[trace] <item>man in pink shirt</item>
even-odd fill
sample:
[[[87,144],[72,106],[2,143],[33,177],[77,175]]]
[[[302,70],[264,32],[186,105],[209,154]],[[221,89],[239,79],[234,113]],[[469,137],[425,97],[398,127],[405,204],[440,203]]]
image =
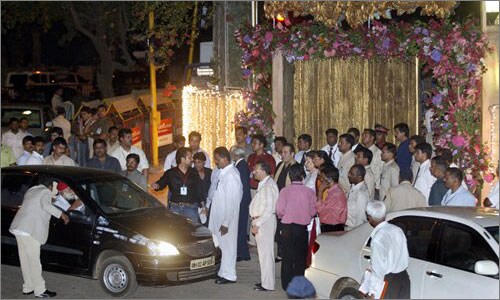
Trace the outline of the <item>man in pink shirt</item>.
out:
[[[316,197],[313,190],[303,185],[302,181],[306,175],[303,166],[299,164],[295,164],[290,167],[289,174],[292,183],[281,190],[279,196],[276,207],[277,218],[281,218],[282,226],[281,234],[283,246],[281,274],[281,281],[283,290],[286,290],[289,283],[294,276],[303,276],[305,271],[308,246],[308,237],[307,226],[316,214]]]
[[[339,170],[332,165],[326,165],[321,171],[319,176],[320,184],[318,190],[317,203],[316,205],[321,225],[321,232],[342,231],[344,230],[344,225],[347,218],[347,200],[345,194],[338,183],[339,177]]]

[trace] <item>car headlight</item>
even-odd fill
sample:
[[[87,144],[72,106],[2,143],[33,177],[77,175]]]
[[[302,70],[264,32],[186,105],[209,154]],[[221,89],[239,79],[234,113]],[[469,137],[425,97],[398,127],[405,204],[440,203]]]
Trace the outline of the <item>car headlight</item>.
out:
[[[179,252],[177,248],[173,245],[169,243],[160,241],[149,241],[146,245],[151,255],[158,256],[170,256],[179,255]]]

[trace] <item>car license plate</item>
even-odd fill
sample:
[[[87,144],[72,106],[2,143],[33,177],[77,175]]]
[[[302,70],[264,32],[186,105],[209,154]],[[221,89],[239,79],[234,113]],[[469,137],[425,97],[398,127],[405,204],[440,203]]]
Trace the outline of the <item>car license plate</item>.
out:
[[[191,270],[198,269],[210,266],[213,266],[215,263],[215,256],[212,256],[204,258],[201,259],[191,260],[190,264],[190,268]]]

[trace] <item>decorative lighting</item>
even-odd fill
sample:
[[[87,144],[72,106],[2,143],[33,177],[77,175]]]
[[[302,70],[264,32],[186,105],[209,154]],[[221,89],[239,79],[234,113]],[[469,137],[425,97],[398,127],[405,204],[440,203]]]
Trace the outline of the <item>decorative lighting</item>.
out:
[[[285,17],[279,13],[278,13],[276,17],[276,20],[280,22],[281,22],[285,21]]]
[[[499,1],[485,1],[485,8],[487,13],[498,13],[499,11]]]
[[[235,144],[234,135],[234,117],[237,112],[245,109],[246,105],[241,91],[235,90],[220,92],[213,90],[203,89],[199,89],[191,85],[183,87],[182,100],[182,105],[183,135],[187,137],[191,131],[198,131],[202,136],[200,147],[208,152],[213,161],[212,151],[217,147],[222,146],[229,148]]]
[[[497,162],[499,158],[497,152],[497,150],[499,143],[497,134],[498,130],[498,121],[497,117],[499,108],[499,104],[495,104],[490,106],[489,105],[489,110],[491,118],[490,123],[490,139],[489,143],[491,150],[491,156],[493,161]]]
[[[275,19],[279,14],[283,15],[292,10],[294,17],[311,15],[318,21],[323,23],[330,27],[336,26],[341,20],[345,19],[350,26],[354,28],[360,26],[375,16],[390,18],[390,14],[386,14],[388,10],[396,10],[398,15],[406,13],[413,13],[417,8],[421,7],[421,15],[429,16],[434,15],[440,18],[444,18],[448,16],[455,5],[455,1],[355,1],[272,1],[264,3],[264,9],[266,17]]]

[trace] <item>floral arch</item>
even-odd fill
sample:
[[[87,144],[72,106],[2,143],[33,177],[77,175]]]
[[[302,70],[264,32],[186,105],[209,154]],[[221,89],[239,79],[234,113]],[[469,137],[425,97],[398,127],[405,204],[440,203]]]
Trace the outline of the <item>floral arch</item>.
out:
[[[275,115],[272,108],[271,84],[272,72],[272,56],[278,49],[290,63],[300,60],[319,59],[341,59],[349,57],[380,60],[395,59],[405,60],[417,56],[423,73],[429,72],[435,83],[430,96],[426,101],[427,105],[434,110],[433,121],[434,145],[451,149],[454,157],[466,174],[466,182],[472,190],[479,192],[485,179],[490,180],[488,154],[490,149],[481,142],[480,122],[481,116],[480,104],[481,82],[482,75],[486,70],[483,58],[486,52],[492,50],[481,30],[469,20],[463,24],[453,23],[447,20],[409,23],[405,22],[391,22],[385,25],[377,21],[372,23],[371,29],[363,26],[347,31],[340,28],[328,28],[326,25],[310,21],[292,25],[287,18],[282,26],[280,22],[275,30],[269,25],[245,26],[236,32],[235,36],[243,51],[242,60],[242,71],[244,79],[254,76],[254,87],[243,91],[248,110],[238,112],[235,117],[235,123],[248,127],[251,134],[262,133],[271,139]]]

